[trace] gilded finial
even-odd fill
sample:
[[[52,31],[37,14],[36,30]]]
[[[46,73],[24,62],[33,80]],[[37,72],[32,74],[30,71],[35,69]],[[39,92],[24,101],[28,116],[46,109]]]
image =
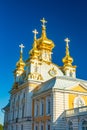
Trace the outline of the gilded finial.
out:
[[[46,18],[44,18],[40,20],[42,23],[42,27],[46,27],[46,25],[44,25],[48,22],[44,19]]]
[[[67,44],[71,41],[67,38],[64,40],[66,43],[66,55],[69,55],[69,44]]]
[[[34,40],[33,47],[30,51],[29,54],[32,56],[30,57],[37,58],[38,58],[39,52],[37,48],[37,41],[36,36],[38,33],[36,29],[32,31],[34,34]]]
[[[24,48],[26,47],[22,44],[18,46],[21,48],[20,52],[23,53],[23,48]]]
[[[32,49],[36,49],[37,47],[36,40],[36,36],[38,33],[36,29],[32,31],[34,34],[34,47],[33,45],[34,48]]]
[[[32,31],[34,34],[34,38],[36,41],[36,36],[38,33],[36,29]]]
[[[67,37],[66,39],[63,40],[67,43],[67,46],[70,41]]]
[[[16,64],[16,68],[15,73],[22,74],[20,73],[24,72],[25,61],[24,63],[23,59],[23,55],[22,57],[24,45],[22,44],[19,45],[20,49],[20,58],[18,62]]]
[[[19,45],[20,49],[20,59],[22,59],[23,49],[24,48],[26,47],[22,44]]]
[[[66,55],[63,59],[63,62],[65,66],[72,65],[73,59],[70,55],[69,50],[69,44],[67,44],[71,41],[67,38],[64,40],[66,43]]]
[[[46,38],[46,25],[44,25],[48,22],[44,19],[46,18],[44,18],[40,20],[42,23],[42,37],[43,39]]]

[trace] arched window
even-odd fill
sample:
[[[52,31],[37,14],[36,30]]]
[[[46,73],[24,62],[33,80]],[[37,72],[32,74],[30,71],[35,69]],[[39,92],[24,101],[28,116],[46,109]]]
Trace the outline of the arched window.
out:
[[[24,117],[25,111],[25,93],[23,94],[22,105],[22,119]]]
[[[74,101],[74,108],[81,107],[85,105],[84,99],[79,96],[75,98]]]
[[[46,102],[46,114],[50,114],[51,110],[51,101],[50,97],[47,97]]]
[[[48,130],[52,129],[50,128],[50,124],[47,125],[47,130]]]
[[[38,116],[39,112],[39,106],[40,105],[36,104],[36,116]]]
[[[35,116],[38,116],[39,114],[39,101],[36,101],[35,104]]]
[[[39,130],[39,126],[37,122],[34,126],[34,130]]]
[[[44,101],[45,100],[41,99],[40,104],[40,115],[43,116],[44,114]]]
[[[73,124],[70,120],[68,124],[69,126],[69,130],[73,130]]]
[[[41,124],[41,130],[44,130],[44,126],[45,125]]]
[[[19,106],[20,100],[20,96],[18,94],[18,108],[17,115],[17,119],[19,116]]]
[[[84,120],[82,123],[82,130],[87,130],[87,121]]]

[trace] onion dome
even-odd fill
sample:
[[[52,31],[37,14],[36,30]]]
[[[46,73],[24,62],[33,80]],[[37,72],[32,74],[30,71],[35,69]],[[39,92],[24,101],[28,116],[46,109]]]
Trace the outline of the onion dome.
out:
[[[23,49],[24,47],[23,44],[19,45],[20,49],[21,48],[20,54],[20,58],[18,62],[16,64],[16,68],[15,73],[18,74],[22,74],[20,73],[24,72],[25,62],[23,60],[23,55],[22,57],[23,51]]]
[[[64,58],[63,57],[62,61],[64,64],[64,66],[72,66],[73,60],[74,59],[70,56],[69,49],[69,44],[67,44],[71,41],[67,38],[64,40],[66,43],[66,54]]]
[[[38,39],[38,49],[43,49],[51,51],[54,47],[54,45],[53,41],[47,38],[46,33],[46,28],[45,24],[48,22],[43,18],[44,19],[40,20],[42,23],[42,34],[40,39]]]

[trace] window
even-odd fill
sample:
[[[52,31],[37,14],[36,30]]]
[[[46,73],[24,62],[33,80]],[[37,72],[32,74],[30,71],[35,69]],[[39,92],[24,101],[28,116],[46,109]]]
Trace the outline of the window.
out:
[[[74,103],[74,108],[79,107],[81,107],[85,105],[84,99],[79,96],[75,98]]]
[[[51,124],[50,120],[47,120],[46,123],[46,130],[51,130]]]
[[[22,108],[22,119],[24,117],[24,113],[25,105],[23,103]]]
[[[82,126],[82,130],[87,130],[87,121],[83,121]]]
[[[42,101],[41,106],[41,115],[45,114],[44,113],[44,105]]]
[[[38,125],[36,125],[35,128],[35,130],[38,130]]]
[[[44,128],[42,124],[41,126],[41,130],[44,130]]]
[[[38,104],[36,104],[36,116],[38,116],[38,112],[39,108]]]
[[[73,130],[73,125],[71,121],[69,123],[69,130]]]
[[[35,130],[38,130],[38,127],[36,125]]]
[[[18,130],[18,126],[16,124],[16,130]]]
[[[50,98],[48,101],[48,114],[50,114]]]
[[[20,96],[18,94],[18,103],[17,101],[18,105],[17,114],[17,119],[19,116],[19,108]]]
[[[40,111],[40,115],[44,115],[44,100],[41,100]]]
[[[35,116],[38,116],[39,114],[39,103],[40,102],[36,101],[35,106]]]
[[[13,126],[11,126],[11,130],[13,130]]]
[[[23,95],[22,104],[23,102],[22,107],[22,119],[24,117],[25,111],[25,92]]]
[[[50,130],[50,124],[47,125],[47,130]]]
[[[46,114],[50,114],[51,110],[51,100],[49,96],[46,98]]]
[[[14,115],[15,117],[14,113],[15,109],[15,99],[14,97],[12,104],[13,113],[12,114],[12,120],[14,120]]]
[[[21,125],[21,130],[23,130],[23,125]]]

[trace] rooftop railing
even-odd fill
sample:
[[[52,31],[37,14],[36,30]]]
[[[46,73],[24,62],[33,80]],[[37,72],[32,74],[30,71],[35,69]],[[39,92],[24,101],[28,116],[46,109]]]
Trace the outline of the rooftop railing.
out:
[[[63,112],[63,117],[78,116],[81,115],[86,115],[87,113],[87,106],[82,106],[84,107],[72,108],[74,109],[65,110],[64,114]]]

